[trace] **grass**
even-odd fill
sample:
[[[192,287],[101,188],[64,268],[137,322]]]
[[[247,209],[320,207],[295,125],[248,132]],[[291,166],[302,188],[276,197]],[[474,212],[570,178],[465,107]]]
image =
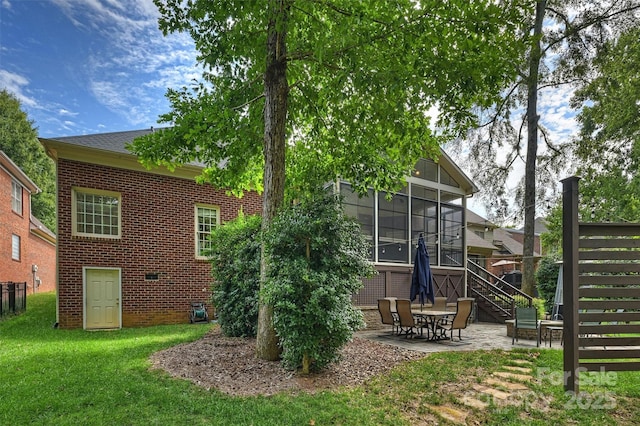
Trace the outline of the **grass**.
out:
[[[200,338],[211,327],[206,325],[179,325],[126,329],[109,332],[52,329],[55,318],[55,297],[52,293],[29,296],[26,313],[0,320],[0,425],[99,425],[214,424],[239,425],[392,425],[445,422],[434,414],[432,406],[443,405],[459,407],[460,387],[468,386],[519,358],[532,361],[540,379],[530,384],[530,390],[518,405],[506,406],[491,404],[486,410],[472,410],[472,419],[482,424],[640,424],[640,372],[620,373],[604,382],[582,387],[590,399],[565,395],[561,382],[562,352],[558,350],[532,350],[459,352],[436,353],[420,361],[405,364],[363,386],[312,395],[281,394],[273,397],[232,397],[214,390],[206,391],[185,380],[172,379],[162,372],[150,370],[148,359],[151,354],[164,348]],[[596,397],[614,396],[613,406],[596,409]]]

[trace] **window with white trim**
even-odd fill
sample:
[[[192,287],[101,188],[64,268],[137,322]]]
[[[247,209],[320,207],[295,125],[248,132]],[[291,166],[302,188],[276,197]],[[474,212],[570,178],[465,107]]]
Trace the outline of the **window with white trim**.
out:
[[[72,217],[73,235],[115,239],[121,237],[121,194],[114,192],[97,190],[82,188],[74,188],[72,192]]]
[[[22,216],[23,212],[22,186],[19,183],[12,179],[12,189],[11,196],[12,210],[18,214]]]
[[[195,223],[196,227],[195,232],[196,254],[196,258],[206,258],[208,250],[211,248],[211,242],[209,237],[213,229],[219,225],[219,208],[217,207],[204,205],[195,205]]]
[[[13,234],[12,235],[12,259],[18,261],[20,260],[21,256],[21,240],[20,236]]]

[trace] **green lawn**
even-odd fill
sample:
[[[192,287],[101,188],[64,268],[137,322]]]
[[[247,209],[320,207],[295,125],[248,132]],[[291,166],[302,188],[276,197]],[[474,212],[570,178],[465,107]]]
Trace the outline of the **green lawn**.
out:
[[[518,405],[503,407],[496,403],[483,410],[470,410],[469,425],[476,421],[482,424],[640,424],[640,373],[618,373],[614,380],[583,387],[589,397],[574,398],[565,394],[558,377],[562,369],[562,352],[558,350],[481,351],[432,354],[423,360],[404,365],[387,375],[355,389],[307,395],[284,394],[272,397],[231,397],[214,390],[206,391],[186,381],[169,378],[165,373],[149,370],[148,357],[157,350],[200,338],[210,327],[205,325],[180,325],[130,329],[108,332],[52,329],[55,318],[55,297],[51,294],[38,294],[28,298],[26,314],[0,320],[0,425],[77,425],[171,425],[175,424],[274,425],[409,425],[423,419],[428,424],[443,421],[434,415],[432,406],[439,405],[461,407],[459,386],[467,386],[518,358],[533,361],[537,376],[543,378],[530,384],[530,391]],[[604,404],[610,396],[615,399],[608,407]]]

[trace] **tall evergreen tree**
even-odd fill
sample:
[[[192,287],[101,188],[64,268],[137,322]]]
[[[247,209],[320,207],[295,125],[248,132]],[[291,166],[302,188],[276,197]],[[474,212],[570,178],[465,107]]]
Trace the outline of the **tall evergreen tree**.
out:
[[[56,232],[56,198],[55,167],[53,162],[46,154],[42,146],[37,139],[37,131],[33,123],[22,109],[19,100],[3,88],[0,92],[0,148],[14,163],[20,167],[27,176],[40,188],[41,192],[32,196],[32,214],[48,227],[51,231]]]

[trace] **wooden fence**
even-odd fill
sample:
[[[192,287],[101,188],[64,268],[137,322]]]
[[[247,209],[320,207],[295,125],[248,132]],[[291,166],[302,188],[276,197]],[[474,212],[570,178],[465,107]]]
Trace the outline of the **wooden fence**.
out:
[[[579,372],[592,371],[640,371],[640,223],[587,223],[578,221],[578,177],[571,177],[563,180],[563,228],[564,358],[565,390],[579,393]]]

